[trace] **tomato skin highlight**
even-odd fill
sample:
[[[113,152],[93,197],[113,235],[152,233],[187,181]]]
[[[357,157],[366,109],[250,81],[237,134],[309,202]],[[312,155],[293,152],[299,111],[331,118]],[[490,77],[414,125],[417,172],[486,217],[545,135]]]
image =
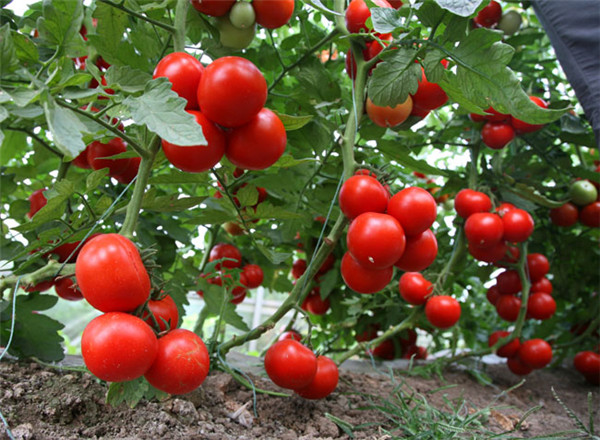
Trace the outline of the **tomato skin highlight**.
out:
[[[283,388],[295,390],[305,388],[311,383],[315,376],[317,368],[317,360],[315,355],[310,349],[293,339],[286,339],[275,343],[268,349],[264,359],[264,367],[270,379],[277,385]]]
[[[124,311],[132,311],[146,301],[150,293],[150,279],[136,246],[126,237],[114,233],[99,235],[88,241],[82,248],[77,258],[75,270],[77,282],[86,300],[95,308],[103,312]]]
[[[187,101],[185,108],[187,110],[194,110],[199,108],[198,104],[197,91],[200,80],[204,71],[204,67],[198,59],[191,55],[184,52],[173,52],[162,58],[156,66],[153,75],[153,79],[160,77],[164,77],[168,78],[172,85],[172,90]]]
[[[209,372],[210,362],[208,351],[202,339],[194,333],[185,329],[174,329],[158,340],[157,355],[151,366],[144,375],[150,384],[160,390],[172,394],[184,394],[192,391],[200,386],[204,381]]]
[[[82,334],[81,345],[82,356],[87,368],[99,379],[111,382],[121,382],[135,379],[146,373],[156,358],[158,347],[158,342],[151,328],[141,319],[129,314],[121,312],[109,312],[95,318],[87,325]]]
[[[337,386],[339,378],[339,373],[337,365],[330,358],[321,355],[317,357],[317,369],[314,377],[310,384],[303,388],[295,390],[295,393],[306,399],[310,399],[313,400],[325,398],[333,392]]]

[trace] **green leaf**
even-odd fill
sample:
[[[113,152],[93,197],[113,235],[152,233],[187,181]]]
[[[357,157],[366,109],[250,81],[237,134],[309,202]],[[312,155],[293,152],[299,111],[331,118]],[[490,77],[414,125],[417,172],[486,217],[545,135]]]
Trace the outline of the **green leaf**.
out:
[[[53,220],[59,219],[64,212],[67,199],[75,192],[74,184],[70,181],[66,180],[61,180],[55,184],[52,190],[43,192],[47,199],[47,204],[43,207],[32,217],[31,222],[25,223],[15,228],[19,231],[22,232],[33,230]]]
[[[263,202],[257,206],[256,211],[252,215],[253,218],[266,219],[278,219],[282,220],[299,219],[303,218],[303,214],[298,213],[287,210],[281,207],[275,206],[267,202]]]
[[[44,0],[42,6],[43,16],[38,18],[37,23],[37,28],[41,38],[51,45],[59,47],[63,47],[71,40],[76,37],[80,38],[79,33],[83,18],[83,4],[82,0]]]
[[[163,212],[178,212],[187,210],[198,205],[204,201],[205,197],[184,197],[180,198],[177,194],[157,197],[151,200],[143,200],[142,208],[150,211]]]
[[[430,165],[424,160],[415,159],[410,153],[409,149],[400,145],[397,141],[379,140],[377,145],[378,149],[391,159],[412,171],[417,171],[429,175],[437,175],[448,176],[447,172],[436,167]]]
[[[294,158],[290,155],[282,155],[278,161],[269,168],[275,169],[276,168],[289,168],[307,163],[312,162],[316,162],[316,159],[311,158],[297,159]]]
[[[154,176],[149,179],[149,184],[174,184],[178,185],[185,184],[203,184],[208,183],[209,179],[209,173],[191,173],[185,172],[175,169],[171,169],[169,174],[163,174]]]
[[[122,104],[130,111],[132,119],[139,125],[146,125],[149,130],[159,135],[162,139],[179,146],[195,146],[207,144],[203,134],[201,125],[197,123],[195,117],[184,110],[186,101],[171,90],[171,85],[167,78],[158,78],[147,83],[144,94],[138,97],[128,96]]]
[[[477,9],[483,0],[434,0],[440,7],[449,11],[457,15],[464,17],[468,17],[472,15]]]
[[[38,88],[33,90],[24,88],[20,88],[11,91],[10,96],[15,104],[20,107],[24,107],[29,104],[33,101],[38,98],[41,92]]]
[[[28,64],[34,64],[39,62],[39,54],[37,46],[33,42],[29,37],[19,32],[13,31],[12,34],[13,41],[17,56],[21,62]]]
[[[146,72],[126,66],[116,67],[118,66],[111,66],[106,72],[105,77],[108,85],[115,89],[119,89],[128,93],[133,93],[140,92],[144,90],[148,81],[152,80],[152,76]]]
[[[434,2],[428,1],[430,2],[425,2],[420,5],[420,8],[416,9],[416,14],[420,21],[424,26],[431,27],[436,26],[442,19],[446,13],[443,9],[442,9]]]
[[[83,141],[82,132],[87,132],[86,127],[79,119],[73,111],[59,106],[50,98],[43,104],[44,111],[49,128],[52,134],[55,146],[64,154],[69,157],[75,157],[87,147]]]
[[[258,191],[254,185],[246,185],[238,190],[235,195],[238,199],[242,207],[251,206],[255,205],[258,201],[258,197],[259,195]]]
[[[371,18],[373,25],[375,31],[382,33],[392,33],[398,29],[402,29],[405,27],[404,20],[400,15],[399,11],[392,8],[383,8],[380,7],[371,9]]]
[[[374,70],[370,82],[369,80],[368,94],[374,104],[381,106],[388,106],[393,107],[407,100],[409,94],[414,94],[417,90],[418,86],[418,82],[421,78],[421,67],[413,61],[417,53],[413,50],[401,48],[390,52],[383,62],[379,63]]]
[[[27,143],[27,135],[22,132],[10,130],[3,130],[1,133],[5,136],[0,145],[0,166],[4,166],[8,164],[9,160],[15,157],[19,152],[24,151],[28,148]]]
[[[301,128],[307,124],[313,119],[312,115],[297,116],[289,115],[281,113],[274,111],[274,112],[280,119],[284,125],[286,131],[291,131],[296,130]]]
[[[235,305],[229,302],[232,297],[230,294],[225,295],[225,290],[220,286],[211,286],[208,288],[203,290],[204,294],[203,298],[210,313],[217,316],[223,311],[221,318],[227,323],[243,331],[248,331],[249,328],[240,315],[235,310]]]
[[[263,255],[268,258],[271,263],[275,265],[278,265],[285,261],[292,256],[292,253],[284,253],[275,251],[267,247],[263,244],[259,242],[255,242],[256,247],[260,250]]]
[[[103,169],[93,171],[89,173],[86,179],[86,190],[91,191],[97,188],[103,181],[105,177],[109,172],[108,168],[101,168]]]
[[[122,382],[114,382],[109,385],[108,391],[106,397],[106,403],[115,407],[125,402],[130,408],[134,408],[142,399],[150,400],[154,398],[159,400],[163,400],[167,398],[168,394],[151,386],[143,376],[133,380]]]
[[[12,72],[20,65],[17,56],[10,29],[8,22],[5,26],[0,27],[0,73],[5,74]]]

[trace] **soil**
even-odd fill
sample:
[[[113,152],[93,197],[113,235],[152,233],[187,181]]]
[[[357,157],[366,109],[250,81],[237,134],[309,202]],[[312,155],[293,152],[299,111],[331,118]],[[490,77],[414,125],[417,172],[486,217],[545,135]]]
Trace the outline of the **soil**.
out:
[[[240,439],[373,439],[414,438],[398,428],[420,425],[420,438],[451,438],[447,436],[423,431],[429,426],[441,428],[453,422],[451,406],[459,409],[456,413],[464,419],[482,410],[481,425],[463,430],[446,431],[454,438],[488,438],[494,433],[514,431],[501,438],[530,438],[578,428],[551,392],[552,386],[563,403],[585,423],[589,423],[588,392],[592,398],[594,423],[599,426],[600,389],[587,384],[573,369],[557,368],[537,371],[528,376],[522,386],[509,390],[522,380],[508,371],[505,365],[484,365],[485,373],[494,380],[492,385],[480,385],[466,369],[451,368],[444,371],[443,379],[437,376],[427,378],[407,374],[406,363],[390,363],[373,366],[368,362],[351,362],[342,370],[338,388],[331,396],[319,401],[305,400],[297,396],[279,397],[257,394],[255,414],[252,391],[241,385],[226,373],[214,371],[197,391],[181,396],[173,396],[161,401],[142,401],[133,409],[124,404],[114,408],[105,403],[107,386],[88,373],[71,371],[67,367],[51,368],[32,363],[4,359],[0,364],[0,409],[14,439]],[[245,365],[249,376],[258,388],[283,392],[261,374],[255,358],[238,357],[235,363]],[[397,384],[405,409],[390,413],[373,408],[374,403],[384,410]],[[528,416],[519,429],[514,427],[528,410],[537,406],[541,408]],[[11,438],[5,426],[0,423],[0,439]],[[576,438],[573,432],[560,438]],[[392,378],[390,366],[395,369]],[[421,412],[416,411],[420,401]]]

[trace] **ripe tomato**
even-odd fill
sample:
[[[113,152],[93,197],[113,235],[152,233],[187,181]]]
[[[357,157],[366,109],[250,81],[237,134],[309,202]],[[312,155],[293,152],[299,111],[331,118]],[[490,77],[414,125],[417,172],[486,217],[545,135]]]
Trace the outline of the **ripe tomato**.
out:
[[[459,216],[466,219],[472,214],[478,212],[490,212],[492,205],[490,198],[484,193],[470,189],[462,189],[457,194],[454,201],[454,206]]]
[[[153,387],[170,394],[183,394],[193,391],[203,383],[209,371],[210,363],[209,355],[205,345],[200,337],[191,331],[184,329],[174,329],[158,340],[158,348],[156,358],[144,376]]]
[[[294,0],[253,0],[252,5],[256,14],[256,22],[263,27],[270,29],[276,29],[288,23],[294,11]]]
[[[549,271],[550,265],[548,260],[544,254],[538,253],[532,253],[527,255],[527,267],[529,275],[529,279],[533,282],[537,281],[544,277]]]
[[[91,169],[91,166],[88,161],[87,156],[89,150],[89,146],[87,146],[79,155],[74,158],[71,162],[74,166],[84,169]]]
[[[352,219],[365,212],[373,212],[384,213],[388,206],[388,194],[384,187],[376,178],[366,175],[354,175],[346,180],[341,187],[339,194],[339,202],[340,208],[347,218]]]
[[[362,30],[369,33],[372,29],[367,28],[365,22],[372,15],[364,0],[352,0],[345,12],[345,21],[347,29],[351,33],[358,33]],[[391,5],[385,0],[373,0],[373,3],[379,7],[391,8]]]
[[[386,339],[379,344],[371,350],[366,351],[371,354],[375,357],[386,360],[393,360],[396,356],[396,349],[393,340],[390,339]]]
[[[489,302],[493,305],[495,306],[501,294],[500,293],[498,289],[497,285],[491,285],[493,286],[489,287],[486,293],[486,297]]]
[[[157,355],[158,343],[155,335],[150,327],[138,317],[123,312],[109,312],[94,318],[84,329],[81,340],[81,350],[83,359],[90,372],[100,379],[111,382],[121,382],[135,379],[146,373],[153,363]]]
[[[31,219],[37,212],[47,204],[47,200],[44,194],[45,188],[43,189],[39,189],[35,191],[30,195],[28,199],[30,203],[30,209],[26,216]]]
[[[208,119],[225,127],[238,127],[250,122],[259,112],[263,107],[267,98],[267,86],[265,78],[258,68],[249,60],[234,56],[227,56],[215,60],[206,67],[199,84],[197,97],[201,111]]]
[[[380,329],[380,325],[377,323],[371,323],[366,326],[365,330],[360,333],[355,333],[355,340],[358,342],[364,342],[369,341],[377,337],[378,330]]]
[[[584,225],[590,227],[596,228],[600,227],[600,201],[596,201],[585,206],[581,211],[579,215],[579,221]]]
[[[429,82],[426,77],[422,67],[422,77],[418,84],[418,88],[416,93],[412,95],[413,101],[413,106],[423,110],[433,110],[439,108],[447,102],[448,98],[447,94],[445,92],[438,84]]]
[[[278,338],[278,341],[280,341],[288,339],[293,339],[297,341],[301,341],[302,337],[297,331],[293,330],[283,332]]]
[[[168,78],[172,85],[172,90],[187,101],[185,108],[187,110],[194,110],[198,109],[197,89],[204,70],[204,67],[198,59],[188,53],[182,52],[175,52],[169,54],[162,58],[156,66],[153,75],[153,79],[160,77],[164,77]]]
[[[275,343],[268,349],[264,359],[264,367],[270,379],[277,385],[283,388],[291,389],[295,390],[305,388],[311,383],[315,376],[317,368],[317,362],[316,357],[311,350],[297,341],[292,339],[287,339]]]
[[[348,250],[359,264],[368,269],[381,269],[392,266],[402,255],[404,251],[406,241],[403,229],[399,222],[393,217],[387,214],[375,213],[368,212],[360,215],[353,220],[349,227],[347,235],[347,242]]]
[[[421,346],[412,345],[407,347],[403,355],[402,356],[403,359],[409,359],[414,358],[415,360],[424,359],[422,360],[427,359],[427,352],[426,348]]]
[[[298,259],[293,262],[291,273],[293,278],[297,279],[301,277],[305,272],[307,268],[307,263],[305,259]]]
[[[521,299],[514,295],[510,294],[501,294],[496,302],[495,307],[498,314],[502,319],[511,322],[515,322],[518,317],[522,302]]]
[[[303,388],[295,390],[295,393],[304,398],[313,400],[325,398],[333,392],[337,386],[339,377],[338,367],[330,358],[321,355],[317,357],[317,369],[314,377],[310,384]]]
[[[324,315],[328,311],[330,307],[330,303],[329,298],[323,300],[321,297],[319,288],[315,286],[307,296],[301,305],[302,309],[312,314],[317,315]]]
[[[411,272],[416,272],[424,270],[431,265],[437,256],[438,248],[436,236],[432,231],[428,229],[418,235],[406,237],[405,253],[393,264],[398,268],[404,271]]]
[[[396,219],[402,227],[406,236],[415,236],[420,234],[431,227],[437,216],[437,205],[434,198],[429,192],[422,188],[418,187],[407,187],[396,194],[389,200],[387,213]]]
[[[504,239],[509,242],[522,242],[527,240],[534,230],[534,221],[531,215],[527,211],[520,209],[514,209],[504,214],[502,221],[504,228]]]
[[[125,171],[129,164],[130,159],[110,159],[110,157],[127,151],[126,145],[121,138],[114,138],[105,144],[99,141],[94,141],[88,145],[87,161],[94,170],[98,170],[104,168],[109,168],[109,175],[115,176]]]
[[[516,375],[522,376],[530,374],[533,369],[523,363],[518,354],[507,359],[507,366],[512,373]]]
[[[484,144],[490,148],[498,150],[504,148],[508,143],[514,139],[515,135],[514,129],[509,123],[501,122],[492,122],[488,121],[483,126],[481,132],[481,138]]]
[[[181,170],[188,172],[203,172],[208,170],[218,163],[224,155],[226,146],[226,138],[224,132],[200,112],[192,110],[188,112],[194,116],[197,123],[201,125],[203,133],[208,145],[186,146],[179,146],[162,140],[162,147],[165,154],[170,163]]]
[[[403,2],[400,0],[388,0],[388,1],[393,8],[398,9],[403,5]]]
[[[596,385],[600,385],[600,354],[592,351],[581,351],[576,354],[573,361],[575,367],[586,379],[589,383]]]
[[[219,260],[223,258],[227,258],[230,259],[219,263],[215,266],[216,269],[227,268],[236,268],[241,266],[241,262],[242,258],[241,253],[238,248],[233,245],[225,243],[219,243],[211,249],[209,256],[209,262]]]
[[[263,108],[246,124],[235,128],[228,134],[225,154],[230,161],[239,168],[253,170],[261,170],[270,167],[281,157],[285,150],[287,139],[284,125],[277,115],[267,108]]]
[[[516,118],[512,118],[511,123],[516,132],[516,133],[520,134],[533,132],[539,130],[544,127],[544,124],[530,124]],[[543,100],[539,98],[534,96],[530,96],[529,99],[542,108],[547,108],[548,104]]]
[[[191,0],[192,5],[195,9],[204,14],[217,17],[225,15],[230,9],[236,0]]]
[[[507,202],[503,202],[495,208],[495,212],[500,216],[504,216],[507,212],[517,208],[512,204]]]
[[[366,112],[371,121],[377,125],[385,128],[388,127],[394,127],[404,122],[410,115],[412,111],[413,103],[410,94],[405,101],[393,107],[385,106],[378,106],[373,103],[370,98],[367,98],[366,105]]]
[[[322,275],[326,273],[332,269],[335,263],[336,259],[334,253],[329,253],[323,262],[317,273],[317,275]]]
[[[493,246],[485,248],[480,247],[473,243],[468,241],[468,248],[469,252],[475,259],[489,263],[496,263],[501,261],[506,255],[508,248],[507,244],[503,241],[500,241]]]
[[[570,185],[569,191],[569,195],[573,204],[580,206],[585,206],[596,201],[598,196],[598,192],[595,186],[588,180],[577,180]]]
[[[76,286],[71,278],[62,278],[55,281],[54,284],[55,290],[58,296],[64,299],[71,301],[77,301],[83,299],[83,295],[80,290]]]
[[[244,233],[244,229],[241,224],[237,223],[238,222],[229,221],[224,224],[223,227],[227,233],[233,236],[238,236],[243,234]]]
[[[530,290],[532,292],[544,292],[550,294],[552,293],[553,289],[552,283],[545,277],[543,277],[532,283]]]
[[[117,181],[123,184],[128,184],[135,178],[138,173],[141,161],[141,157],[134,157],[130,159],[126,168],[123,172],[118,175],[114,176]]]
[[[154,321],[150,314],[154,315],[155,320],[158,324],[158,331],[162,332],[175,329],[178,325],[179,321],[179,313],[176,304],[170,295],[165,295],[161,300],[148,300],[148,307],[151,313],[145,312],[144,313],[141,318],[150,326],[154,328]]]
[[[406,272],[400,277],[399,286],[399,292],[404,300],[413,305],[421,305],[426,303],[433,290],[433,286],[431,282],[425,279],[420,272]]]
[[[49,290],[54,284],[54,281],[55,280],[52,279],[48,280],[42,281],[34,285],[26,286],[21,287],[27,292],[41,292]]]
[[[499,215],[494,213],[482,212],[474,213],[467,218],[464,228],[466,238],[472,246],[483,248],[493,248],[501,241],[504,233],[503,222]]]
[[[552,348],[544,339],[532,339],[522,343],[518,355],[522,362],[527,366],[533,369],[540,369],[549,364],[552,359]]]
[[[497,356],[501,357],[510,358],[516,355],[518,351],[520,346],[520,342],[518,338],[515,338],[503,345],[498,348],[496,352]],[[489,336],[488,341],[488,346],[491,347],[495,345],[500,339],[510,336],[510,331],[503,331],[499,330],[494,332]]]
[[[547,293],[543,292],[535,292],[528,298],[527,311],[527,317],[535,319],[544,320],[551,318],[554,314],[556,310],[556,303],[553,297]]]
[[[264,278],[264,274],[262,269],[259,265],[255,264],[248,264],[242,267],[242,271],[246,278],[247,282],[246,286],[249,288],[254,288],[259,287],[262,283]]]
[[[500,21],[502,14],[502,9],[499,3],[493,0],[487,5],[487,6],[480,10],[473,20],[477,27],[485,27],[489,28],[494,26]]]
[[[457,323],[461,314],[461,307],[457,300],[450,296],[442,295],[430,297],[425,306],[425,314],[429,322],[435,327],[442,329],[446,329],[451,327]]]
[[[497,275],[496,280],[498,289],[501,294],[516,294],[521,291],[522,287],[519,275],[516,270],[507,270]]]
[[[552,222],[554,224],[561,227],[568,227],[572,226],[577,223],[579,216],[579,210],[573,203],[568,202],[563,205],[557,208],[551,209],[549,215]]]
[[[341,274],[344,281],[349,288],[359,293],[368,294],[379,292],[389,284],[393,277],[393,266],[388,267],[381,269],[368,269],[359,264],[349,252],[346,252],[342,258],[341,267]]]
[[[136,246],[127,238],[118,234],[112,233],[99,235],[88,241],[82,248],[77,258],[75,270],[77,282],[86,300],[95,308],[103,312],[122,311],[132,311],[148,299],[151,285],[149,277]]]

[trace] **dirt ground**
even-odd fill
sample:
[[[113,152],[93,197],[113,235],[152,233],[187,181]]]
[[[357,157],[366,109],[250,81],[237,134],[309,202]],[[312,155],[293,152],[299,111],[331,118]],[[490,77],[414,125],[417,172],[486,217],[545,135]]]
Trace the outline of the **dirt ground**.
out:
[[[386,365],[378,365],[379,373],[366,361],[343,370],[337,390],[328,398],[318,401],[308,401],[296,396],[276,397],[258,394],[254,414],[252,392],[223,372],[213,372],[199,389],[189,394],[160,401],[140,402],[133,410],[124,404],[115,408],[105,404],[107,386],[89,374],[42,366],[31,362],[17,362],[4,359],[0,364],[0,410],[15,439],[270,439],[373,439],[416,438],[408,432],[411,426],[417,427],[418,438],[490,438],[493,434],[512,430],[519,419],[531,408],[542,406],[527,418],[520,428],[499,438],[530,438],[578,428],[550,392],[552,386],[564,404],[585,423],[589,423],[588,393],[592,393],[594,423],[599,427],[600,390],[589,385],[572,369],[557,369],[538,371],[528,376],[524,384],[514,390],[504,392],[521,381],[502,365],[485,365],[485,373],[493,379],[493,385],[482,386],[465,370],[447,369],[442,377],[424,378],[396,371],[393,378],[386,371]],[[249,375],[256,386],[264,389],[281,391],[266,378],[256,375],[261,370],[254,364]],[[464,423],[483,409],[478,423],[464,429]],[[5,426],[0,423],[0,439],[11,438]],[[572,432],[559,438],[579,438]],[[396,409],[390,412],[389,402],[397,402]]]

